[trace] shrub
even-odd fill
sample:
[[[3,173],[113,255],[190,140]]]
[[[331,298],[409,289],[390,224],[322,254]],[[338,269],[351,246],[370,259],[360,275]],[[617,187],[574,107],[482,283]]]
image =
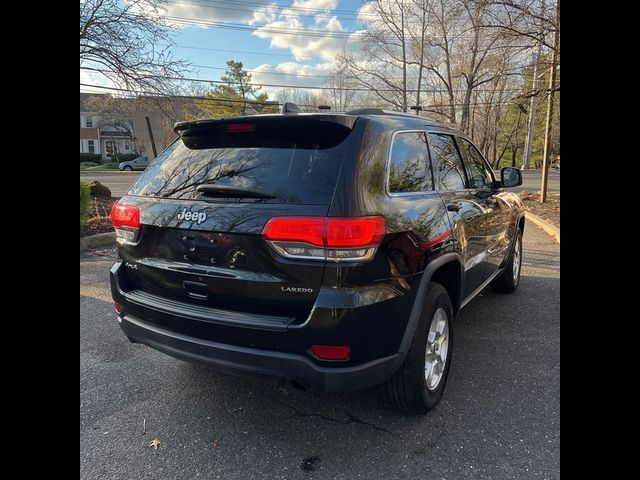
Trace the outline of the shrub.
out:
[[[80,180],[80,223],[84,222],[88,216],[89,212],[91,197],[89,184]]]
[[[90,192],[91,198],[96,197],[111,197],[111,192],[109,188],[98,181],[93,180],[89,185]]]
[[[87,162],[93,162],[99,164],[101,159],[101,155],[99,154],[85,153],[80,153],[80,163]]]

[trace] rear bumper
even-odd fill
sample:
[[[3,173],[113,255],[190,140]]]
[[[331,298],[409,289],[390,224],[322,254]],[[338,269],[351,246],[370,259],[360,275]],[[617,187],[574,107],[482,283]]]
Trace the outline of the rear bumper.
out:
[[[356,391],[379,384],[391,377],[400,364],[401,360],[400,355],[396,354],[353,367],[329,368],[319,366],[301,355],[243,347],[215,342],[192,337],[158,327],[130,315],[125,315],[121,320],[120,327],[131,341],[145,344],[162,352],[181,359],[207,363],[222,370],[247,372],[260,375],[268,375],[287,378],[312,388],[325,391]]]

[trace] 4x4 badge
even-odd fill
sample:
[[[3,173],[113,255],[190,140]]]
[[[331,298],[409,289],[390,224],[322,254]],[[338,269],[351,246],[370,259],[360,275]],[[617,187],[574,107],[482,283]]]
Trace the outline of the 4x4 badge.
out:
[[[184,220],[188,221],[197,222],[198,225],[202,223],[206,220],[207,216],[206,212],[194,212],[188,211],[184,207],[182,211],[177,216],[177,220]]]

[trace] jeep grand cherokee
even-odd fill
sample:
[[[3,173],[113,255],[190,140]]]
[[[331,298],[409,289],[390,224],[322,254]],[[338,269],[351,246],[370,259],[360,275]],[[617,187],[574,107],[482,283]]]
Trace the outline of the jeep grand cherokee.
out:
[[[477,148],[464,133],[422,117],[370,109],[345,113],[279,114],[177,123],[178,139],[163,151],[112,209],[112,222],[117,235],[119,259],[111,268],[111,289],[120,326],[129,339],[185,360],[205,362],[219,368],[283,377],[304,386],[331,391],[352,391],[381,384],[390,401],[407,412],[424,413],[438,402],[444,390],[452,358],[454,317],[488,283],[501,292],[512,292],[519,285],[524,214],[520,199],[504,189],[521,184],[520,170],[503,167],[499,181]]]

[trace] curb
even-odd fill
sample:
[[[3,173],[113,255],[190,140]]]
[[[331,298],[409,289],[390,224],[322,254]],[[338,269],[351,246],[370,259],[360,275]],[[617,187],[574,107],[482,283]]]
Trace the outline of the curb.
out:
[[[557,228],[541,218],[535,215],[528,210],[525,210],[525,219],[529,220],[548,234],[556,243],[560,244],[560,229]]]
[[[93,248],[108,246],[115,246],[115,242],[116,236],[115,232],[111,232],[107,233],[99,234],[96,235],[80,238],[80,251],[81,253]]]

